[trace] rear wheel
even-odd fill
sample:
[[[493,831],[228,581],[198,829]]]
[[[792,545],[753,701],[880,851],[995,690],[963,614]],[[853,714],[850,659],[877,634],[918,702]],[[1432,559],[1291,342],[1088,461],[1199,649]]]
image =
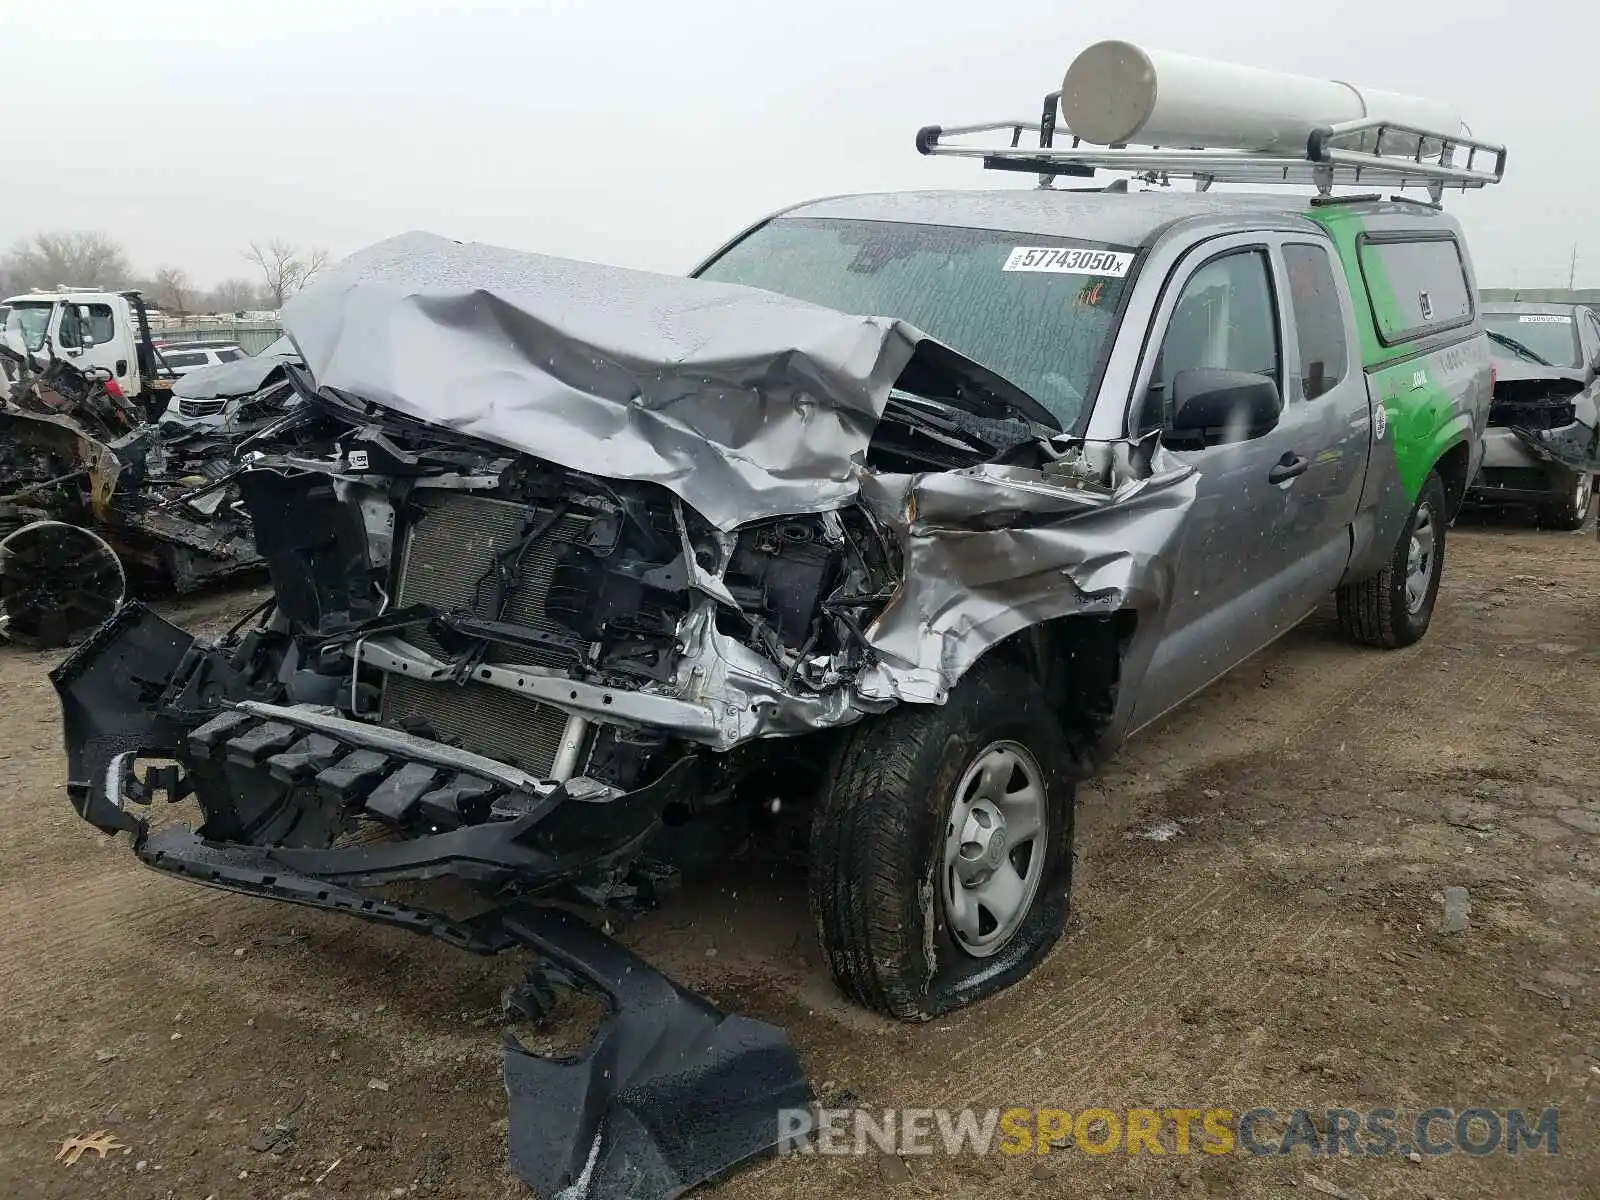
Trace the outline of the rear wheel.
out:
[[[1396,649],[1414,643],[1424,635],[1431,620],[1443,569],[1446,529],[1446,496],[1438,473],[1429,473],[1388,564],[1374,577],[1338,589],[1337,610],[1341,626],[1356,642]]]
[[[1058,940],[1067,920],[1072,861],[1073,773],[1062,732],[1034,679],[1018,667],[998,661],[979,665],[952,691],[945,706],[906,706],[857,728],[842,748],[813,828],[810,902],[827,962],[842,991],[868,1007],[905,1019],[925,1019],[999,991],[1026,975]]]
[[[1569,478],[1566,496],[1560,501],[1541,506],[1538,511],[1539,523],[1545,528],[1570,531],[1580,529],[1587,519],[1593,498],[1593,476],[1587,473],[1578,473]]]

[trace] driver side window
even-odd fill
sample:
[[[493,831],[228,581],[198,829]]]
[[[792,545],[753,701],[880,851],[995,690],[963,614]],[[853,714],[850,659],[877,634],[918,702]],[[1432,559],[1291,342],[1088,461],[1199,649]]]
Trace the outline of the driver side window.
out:
[[[58,334],[58,341],[61,348],[80,349],[82,342],[79,326],[79,320],[76,308],[70,304],[62,306]]]
[[[1172,426],[1173,380],[1186,369],[1211,368],[1262,374],[1282,387],[1279,332],[1268,256],[1264,248],[1234,251],[1205,263],[1186,282],[1168,322],[1148,388],[1139,405],[1130,431],[1136,436]]]

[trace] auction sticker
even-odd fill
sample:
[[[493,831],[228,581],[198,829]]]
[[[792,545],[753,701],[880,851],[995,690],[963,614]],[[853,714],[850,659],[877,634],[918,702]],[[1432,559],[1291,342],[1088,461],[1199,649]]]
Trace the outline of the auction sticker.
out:
[[[1571,316],[1552,314],[1524,314],[1519,317],[1519,323],[1540,324],[1571,324],[1573,320]]]
[[[1124,277],[1130,268],[1133,257],[1131,252],[1059,247],[1017,247],[1011,251],[1002,268],[1006,272],[1036,272]]]

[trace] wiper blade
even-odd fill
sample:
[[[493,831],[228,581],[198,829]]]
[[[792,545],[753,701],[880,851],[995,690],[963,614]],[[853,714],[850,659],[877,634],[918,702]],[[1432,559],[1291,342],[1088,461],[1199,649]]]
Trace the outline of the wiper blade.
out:
[[[1555,365],[1534,351],[1518,340],[1500,332],[1485,329],[1490,339],[1502,345],[1523,357],[1539,365],[1550,367]]]
[[[899,391],[893,391],[884,415],[886,419],[896,420],[926,437],[955,449],[976,453],[995,453],[1001,446],[971,428],[969,424],[983,419],[964,413],[945,404]]]

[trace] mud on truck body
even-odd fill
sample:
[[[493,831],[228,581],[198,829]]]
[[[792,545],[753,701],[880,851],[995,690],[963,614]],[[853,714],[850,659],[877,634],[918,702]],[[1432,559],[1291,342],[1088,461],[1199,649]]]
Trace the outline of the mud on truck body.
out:
[[[1488,356],[1459,227],[1428,203],[1053,188],[845,197],[798,206],[754,226],[684,280],[406,234],[347,259],[287,306],[301,445],[254,458],[239,482],[274,588],[265,609],[218,641],[202,641],[137,605],[126,606],[53,673],[64,707],[72,803],[97,828],[128,833],[145,864],[201,884],[335,910],[436,935],[480,953],[530,945],[540,958],[519,1003],[538,1010],[556,983],[602,991],[615,1011],[588,1055],[558,1063],[506,1047],[513,1166],[543,1193],[669,1195],[775,1143],[775,1115],[810,1093],[783,1034],[693,998],[566,910],[643,906],[776,811],[805,816],[812,914],[834,978],[863,1005],[921,1020],[1015,983],[1055,945],[1068,918],[1075,781],[1117,744],[1295,625],[1331,593],[1353,639],[1393,648],[1425,633],[1442,569],[1446,523],[1476,469],[1489,400]],[[504,907],[462,918],[390,898],[383,885],[448,876],[468,881]],[[997,163],[1056,177],[1093,172],[1034,125],[1041,148],[985,151]],[[1399,178],[1475,186],[1499,176],[1402,157]],[[197,800],[200,826],[153,825],[140,811],[159,797]],[[1308,150],[1294,160],[1319,187],[1342,176]]]

